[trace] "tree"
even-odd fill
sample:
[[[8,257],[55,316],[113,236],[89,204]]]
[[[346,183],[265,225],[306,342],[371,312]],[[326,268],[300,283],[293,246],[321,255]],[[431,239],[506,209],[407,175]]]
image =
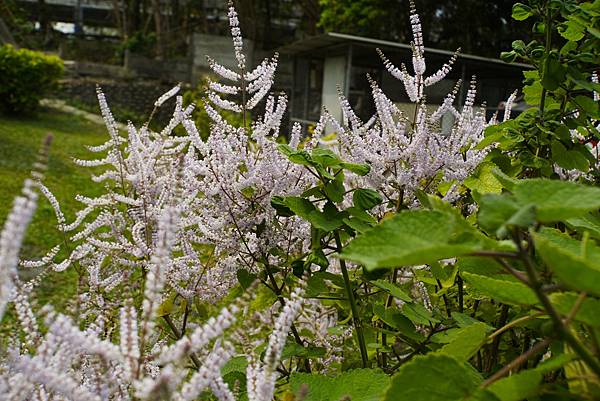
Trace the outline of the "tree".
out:
[[[424,29],[425,41],[428,46],[452,50],[461,47],[464,52],[497,57],[500,51],[509,47],[512,40],[526,35],[527,31],[522,27],[509,26],[513,0],[501,0],[493,2],[486,2],[478,0],[419,0],[416,4]],[[320,0],[321,12],[319,26],[325,30],[398,41],[406,43],[411,41],[410,25],[406,23],[410,10],[410,0]]]

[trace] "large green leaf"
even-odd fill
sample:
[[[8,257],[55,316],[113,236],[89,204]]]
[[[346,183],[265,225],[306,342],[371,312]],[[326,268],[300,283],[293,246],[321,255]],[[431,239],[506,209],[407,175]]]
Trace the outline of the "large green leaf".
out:
[[[500,276],[489,277],[481,275],[464,272],[461,275],[468,284],[472,288],[483,295],[507,304],[518,305],[529,305],[538,303],[537,298],[533,290],[519,282],[506,279]]]
[[[544,228],[539,232],[534,234],[536,249],[545,263],[550,267],[558,279],[565,284],[574,289],[587,292],[596,295],[600,295],[600,248],[591,241],[587,241],[583,242],[572,238],[564,234],[557,230],[549,228]]]
[[[468,361],[485,342],[490,328],[487,324],[478,322],[457,330],[454,334],[454,340],[447,344],[437,351],[439,353],[452,356],[462,361]]]
[[[579,321],[594,327],[600,328],[600,300],[598,299],[588,297],[582,301],[578,311],[573,320]],[[578,298],[577,294],[570,292],[558,292],[550,295],[550,299],[555,308],[562,314],[566,316],[570,313]]]
[[[278,201],[288,208],[295,214],[311,223],[315,227],[327,231],[331,231],[336,229],[343,225],[343,219],[345,216],[337,212],[337,210],[334,205],[328,202],[324,207],[322,212],[315,207],[315,205],[305,198],[297,197],[286,197]]]
[[[500,193],[503,188],[502,184],[493,173],[493,169],[498,168],[495,164],[488,162],[484,162],[478,167],[473,175],[465,180],[464,184],[471,190],[475,190],[482,194],[491,193]]]
[[[551,53],[546,56],[544,61],[541,73],[541,82],[542,86],[548,90],[553,91],[559,88],[560,84],[566,79],[566,69],[561,63],[556,53]]]
[[[383,199],[380,194],[373,190],[369,189],[364,189],[358,188],[353,193],[353,205],[363,210],[369,210],[381,203]]]
[[[481,379],[478,374],[464,363],[450,356],[442,354],[430,354],[423,356],[419,356],[402,366],[393,377],[382,401],[454,401],[474,399],[478,399],[478,389]]]
[[[308,391],[304,401],[338,401],[347,397],[354,401],[379,401],[390,381],[389,377],[384,373],[378,370],[368,369],[356,369],[339,374],[334,377],[330,377],[320,374],[313,374],[294,372],[290,377],[290,386],[293,393],[297,395],[300,389],[304,384],[308,387]]]
[[[448,213],[428,210],[402,212],[354,239],[344,250],[340,256],[347,259],[363,264],[368,270],[406,265],[423,264],[446,258],[467,254],[481,248],[482,238],[476,235],[475,230],[466,230],[465,221],[458,221],[457,217]]]
[[[535,223],[535,213],[532,204],[523,206],[519,205],[510,195],[487,194],[480,199],[480,210],[477,217],[480,225],[485,231],[491,234],[495,234],[497,237],[502,238],[507,236],[509,227],[527,227]]]
[[[541,179],[520,180],[514,189],[514,196],[521,205],[533,204],[536,209],[536,216],[539,221],[544,222],[549,222],[565,220],[573,217],[577,217],[600,208],[600,188],[582,185],[573,182]]]
[[[488,389],[492,392],[502,401],[520,401],[536,395],[539,390],[539,386],[542,379],[542,373],[536,370],[527,370],[502,379],[492,384]]]
[[[567,225],[581,233],[586,231],[593,237],[600,240],[600,217],[596,214],[588,214],[577,218],[573,218],[566,221]]]
[[[371,281],[371,284],[386,291],[386,292],[390,294],[394,297],[406,302],[412,302],[412,298],[403,290],[397,285],[385,280],[379,279],[380,280]]]

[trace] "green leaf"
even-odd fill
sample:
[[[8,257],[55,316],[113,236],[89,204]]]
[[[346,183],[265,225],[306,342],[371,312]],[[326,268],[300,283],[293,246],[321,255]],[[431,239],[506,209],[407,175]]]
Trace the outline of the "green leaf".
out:
[[[487,324],[479,322],[460,329],[455,334],[455,340],[445,345],[436,352],[442,354],[452,356],[461,361],[468,361],[479,349],[486,341],[487,334],[490,330],[490,328]]]
[[[475,371],[456,359],[445,354],[430,354],[423,356],[418,356],[402,366],[392,378],[391,383],[385,394],[383,401],[457,401],[471,399],[477,392],[481,379]]]
[[[579,321],[594,327],[600,328],[600,300],[587,297],[582,301],[578,311],[573,320]],[[571,311],[577,300],[578,296],[576,293],[570,292],[557,292],[551,294],[549,297],[555,308],[563,315],[568,315]]]
[[[489,162],[484,162],[478,167],[473,175],[464,181],[465,186],[472,190],[477,190],[480,194],[493,193],[498,193],[502,192],[503,186],[502,184],[493,173],[493,170],[498,167],[494,164]]]
[[[402,313],[415,324],[428,325],[436,323],[439,323],[439,319],[435,318],[432,313],[420,304],[416,303],[405,303],[402,307]]]
[[[568,236],[555,229],[544,228],[538,232],[533,234],[537,251],[547,266],[551,268],[557,278],[566,285],[574,289],[587,292],[596,296],[600,295],[600,248],[591,241],[587,240],[579,241]]]
[[[461,275],[471,288],[483,295],[503,303],[515,305],[528,305],[537,304],[538,300],[533,290],[521,283],[503,278],[499,275],[491,277],[465,272],[464,271]]]
[[[600,39],[600,30],[592,26],[587,26],[586,28],[588,32],[594,36],[598,39]]]
[[[315,227],[329,232],[335,230],[343,225],[343,218],[347,216],[337,211],[334,205],[328,202],[325,206],[323,212],[319,211],[309,200],[299,197],[287,197],[283,199],[284,205],[288,207],[292,212],[310,223]]]
[[[168,296],[159,306],[157,310],[157,316],[160,317],[166,316],[172,313],[173,311],[176,294],[171,294],[173,295]]]
[[[383,200],[382,196],[377,192],[373,190],[369,189],[364,189],[360,188],[353,191],[353,205],[361,209],[365,210],[369,210],[381,203]]]
[[[589,160],[581,153],[577,151],[571,150],[567,150],[565,146],[559,141],[555,139],[552,143],[551,147],[553,160],[561,167],[569,170],[574,169],[585,172],[589,171]]]
[[[558,28],[559,34],[567,40],[576,42],[580,40],[584,37],[585,33],[585,27],[574,20],[570,20],[562,24]]]
[[[397,330],[406,336],[417,341],[422,341],[423,337],[417,331],[414,324],[396,308],[385,308],[381,305],[374,305],[373,312],[385,323],[392,328]]]
[[[287,206],[284,198],[280,196],[274,196],[271,200],[271,205],[276,211],[277,215],[285,217],[289,217],[294,216],[294,212]]]
[[[257,275],[253,273],[248,272],[246,269],[240,268],[239,270],[238,268],[236,275],[239,283],[243,289],[247,289],[248,288],[253,284],[257,277]]]
[[[345,190],[343,182],[338,180],[331,180],[325,185],[324,189],[325,195],[334,202],[339,203],[343,201]]]
[[[522,180],[514,187],[514,196],[521,205],[533,204],[536,209],[536,217],[541,222],[549,222],[565,220],[573,217],[577,217],[600,208],[600,188],[588,186],[572,182],[565,181],[538,179],[532,179],[528,180]]]
[[[541,73],[541,83],[544,88],[550,91],[553,91],[559,88],[560,84],[564,82],[566,78],[566,69],[560,62],[557,55],[551,52],[545,59]]]
[[[518,21],[522,21],[525,20],[533,15],[533,11],[532,8],[524,4],[520,3],[516,3],[513,5],[512,12],[512,18]]]
[[[289,160],[296,164],[308,166],[312,166],[314,164],[308,152],[301,150],[296,150],[285,144],[280,144],[276,147],[280,152],[287,156]]]
[[[451,315],[452,317],[457,323],[460,328],[464,328],[469,326],[471,325],[483,323],[486,326],[488,331],[492,331],[494,328],[485,323],[481,322],[474,318],[464,313],[454,312],[452,312]]]
[[[406,302],[412,302],[412,298],[407,294],[399,287],[395,284],[389,282],[385,280],[380,279],[378,280],[371,281],[371,284],[381,289],[382,289],[396,298]]]
[[[480,225],[487,233],[494,234],[500,238],[506,237],[509,227],[513,226],[520,227],[527,227],[535,223],[535,213],[531,204],[521,207],[513,198],[506,195],[501,195],[489,194],[481,198],[480,203],[480,210],[477,217]]]
[[[582,234],[587,231],[592,238],[600,239],[600,217],[595,214],[588,214],[581,217],[577,218],[568,219],[566,222],[568,226]]]
[[[340,166],[342,162],[336,154],[332,151],[328,149],[322,148],[315,148],[312,152],[311,157],[313,161],[319,164],[323,167],[328,168],[326,167],[331,167]]]
[[[300,197],[284,197],[283,200],[284,205],[288,207],[292,212],[305,220],[309,220],[310,213],[316,211],[316,207],[308,200]]]
[[[307,346],[306,347],[290,341],[291,342],[286,343],[282,352],[281,359],[284,360],[294,357],[313,358],[319,358],[325,356],[327,350],[323,347]]]
[[[341,167],[356,174],[360,176],[364,176],[368,174],[370,171],[370,165],[366,164],[344,163],[346,162],[342,163],[341,162]]]
[[[339,401],[345,398],[349,398],[353,401],[379,401],[390,381],[389,377],[384,373],[378,370],[370,369],[356,369],[347,371],[333,377],[329,377],[325,375],[304,373],[295,372],[291,374],[289,382],[291,390],[294,394],[298,394],[303,386],[307,386],[308,391],[303,401]]]
[[[527,370],[501,379],[489,386],[488,389],[502,401],[520,401],[537,395],[542,378],[542,373],[536,370]]]
[[[481,248],[482,239],[476,235],[474,230],[466,230],[464,226],[469,224],[464,221],[459,221],[457,216],[447,213],[429,210],[403,212],[362,234],[355,239],[345,248],[340,257],[363,264],[369,271],[376,268],[389,268],[406,265],[423,264],[472,252]]]
[[[581,95],[574,98],[574,102],[580,110],[586,113],[591,117],[595,119],[600,119],[600,106],[597,101],[590,97]]]

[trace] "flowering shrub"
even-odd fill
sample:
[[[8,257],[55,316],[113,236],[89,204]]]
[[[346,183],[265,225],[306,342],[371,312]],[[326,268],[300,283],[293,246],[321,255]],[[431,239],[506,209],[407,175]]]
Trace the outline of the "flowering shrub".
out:
[[[498,146],[496,117],[486,122],[483,107],[476,107],[475,84],[471,84],[462,108],[454,108],[456,88],[434,112],[428,114],[422,90],[447,76],[456,55],[438,71],[427,77],[420,21],[413,4],[410,23],[414,34],[412,75],[405,66],[396,67],[380,52],[385,68],[403,84],[415,108],[412,120],[405,117],[374,80],[371,85],[377,113],[367,122],[360,121],[342,95],[342,122],[324,112],[312,138],[300,138],[301,126],[294,125],[284,145],[282,119],[288,103],[285,94],[271,94],[277,54],[252,69],[247,66],[237,14],[232,5],[228,14],[238,67],[230,69],[209,58],[211,68],[221,81],[209,81],[204,107],[210,122],[210,136],[201,136],[192,116],[194,105],[184,105],[177,86],[155,101],[156,109],[172,96],[178,96],[171,122],[159,133],[130,123],[124,136],[118,129],[101,89],[97,95],[109,135],[105,144],[88,148],[97,158],[73,161],[83,167],[96,167],[93,180],[104,185],[105,192],[94,198],[76,196],[82,207],[72,222],[67,221],[56,198],[42,181],[48,147],[44,145],[34,171],[17,198],[0,237],[0,317],[8,310],[20,324],[20,331],[4,341],[0,366],[0,392],[9,400],[129,400],[133,399],[306,400],[514,400],[578,395],[591,400],[597,394],[600,369],[597,339],[599,298],[598,256],[600,189],[573,182],[518,178],[521,172],[497,161],[514,155]],[[19,250],[40,193],[53,206],[63,241],[38,260],[19,260]],[[79,277],[76,297],[64,312],[36,304],[35,289],[49,270],[74,269]],[[438,119],[450,112],[456,120],[448,135],[440,131]],[[335,128],[335,141],[322,137],[326,124]],[[502,126],[508,126],[513,94],[508,100]],[[223,116],[223,112],[238,114],[241,124]],[[40,273],[25,281],[22,269]]]

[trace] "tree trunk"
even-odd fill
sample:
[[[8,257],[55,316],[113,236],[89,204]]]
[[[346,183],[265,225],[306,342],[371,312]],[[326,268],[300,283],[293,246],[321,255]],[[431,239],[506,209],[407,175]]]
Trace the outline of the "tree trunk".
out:
[[[161,14],[160,5],[160,0],[152,0],[152,6],[155,25],[156,43],[156,56],[158,60],[164,60],[164,40],[163,35]]]

